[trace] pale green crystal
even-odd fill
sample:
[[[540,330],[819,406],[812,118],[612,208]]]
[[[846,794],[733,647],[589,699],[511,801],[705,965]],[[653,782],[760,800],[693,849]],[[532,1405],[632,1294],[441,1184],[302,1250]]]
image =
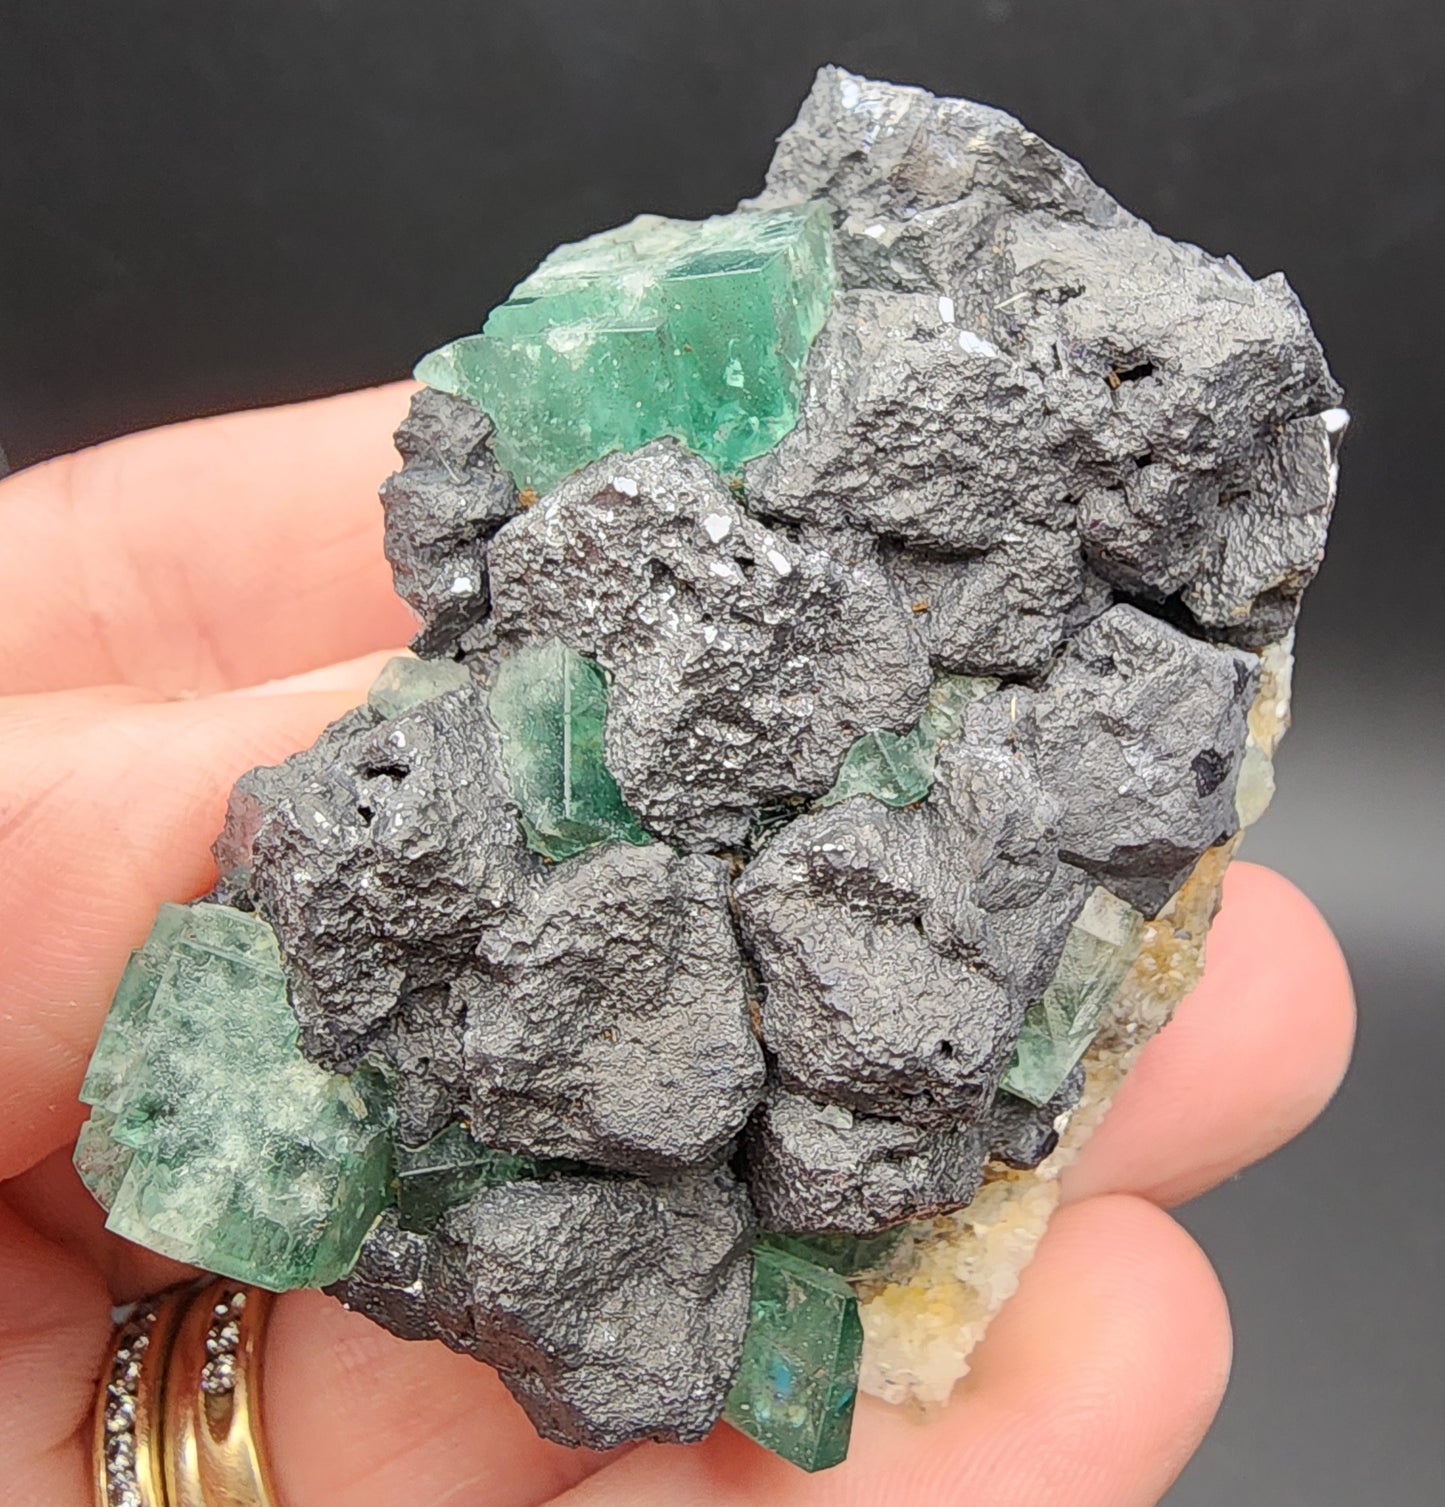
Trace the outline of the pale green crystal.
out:
[[[399,656],[388,661],[368,691],[367,704],[384,718],[395,717],[426,701],[468,685],[472,678],[466,667],[449,660],[421,659],[408,656]]]
[[[892,807],[910,806],[925,798],[932,786],[937,755],[941,742],[957,733],[965,706],[996,689],[1000,682],[990,677],[941,676],[935,683],[924,715],[913,729],[901,735],[885,729],[864,734],[850,746],[833,788],[818,801],[824,807],[860,795],[869,795]]]
[[[870,795],[889,806],[902,807],[917,803],[926,797],[932,785],[938,743],[925,730],[925,724],[921,721],[914,729],[902,735],[886,730],[867,733],[851,744],[833,788],[820,799],[819,805],[828,806],[858,795]]]
[[[763,1247],[783,1252],[827,1269],[847,1278],[878,1271],[887,1264],[909,1231],[909,1225],[903,1224],[872,1235],[824,1234],[804,1237],[784,1235],[770,1232],[760,1236],[759,1243]]]
[[[520,485],[540,490],[612,450],[630,450],[661,436],[673,435],[727,473],[773,447],[796,423],[803,362],[827,314],[834,284],[828,212],[815,206],[796,210],[740,212],[695,223],[649,216],[555,250],[488,317],[481,333],[463,337],[423,358],[415,370],[419,381],[478,403],[496,423],[495,454]]]
[[[1247,741],[1239,772],[1236,789],[1236,813],[1241,827],[1250,826],[1262,816],[1272,800],[1275,790],[1275,779],[1273,763],[1269,755],[1251,736]]]
[[[1105,1012],[1138,953],[1141,944],[1144,919],[1141,914],[1103,888],[1095,888],[1069,932],[1060,960],[1041,1001],[1028,1009],[1012,1062],[1001,1083],[1004,1089],[1041,1107],[1052,1099],[1096,1036]]]
[[[786,1252],[761,1246],[754,1250],[750,1316],[738,1374],[723,1412],[726,1421],[772,1451],[810,1472],[839,1464],[847,1454],[861,1361],[862,1333],[856,1297],[841,1276]]]
[[[333,1282],[347,1271],[390,1189],[390,1109],[377,1080],[362,1071],[350,1078],[316,1068],[301,1055],[274,934],[259,917],[214,904],[162,907],[150,936],[124,971],[80,1095],[93,1110],[77,1144],[76,1163],[84,1182],[110,1210],[106,1228],[162,1254],[274,1290]]]
[[[558,640],[517,649],[499,665],[489,700],[490,713],[502,736],[503,761],[529,846],[550,859],[563,860],[602,842],[620,840],[640,845],[650,840],[624,802],[603,755],[608,691],[599,668]]]
[[[433,1228],[444,1212],[482,1188],[538,1176],[547,1164],[485,1147],[472,1137],[465,1125],[455,1121],[420,1148],[396,1147],[397,1215],[402,1228],[421,1232]]]
[[[82,1182],[99,1204],[108,1211],[133,1158],[133,1152],[113,1139],[111,1132],[115,1117],[102,1109],[92,1109],[91,1115],[82,1126],[77,1138],[73,1160]]]
[[[188,908],[169,904],[162,906],[143,945],[131,954],[118,984],[78,1094],[82,1102],[101,1107],[118,1100],[121,1086],[132,1063],[137,1059],[144,1043],[144,1022],[174,944],[191,924]]]

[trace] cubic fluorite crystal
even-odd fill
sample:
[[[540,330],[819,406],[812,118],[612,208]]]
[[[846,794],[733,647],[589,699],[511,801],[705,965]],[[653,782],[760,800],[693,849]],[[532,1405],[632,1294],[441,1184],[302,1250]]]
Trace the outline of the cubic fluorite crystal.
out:
[[[368,692],[367,705],[384,718],[395,717],[426,701],[470,684],[470,676],[463,666],[451,662],[399,657],[388,662]]]
[[[1144,919],[1138,912],[1100,887],[1093,892],[1069,932],[1056,970],[1041,999],[1028,1008],[1011,1063],[1002,1080],[1002,1088],[1038,1106],[1050,1101],[1089,1047],[1109,1006],[1140,948]]]
[[[396,1150],[396,1203],[399,1226],[413,1232],[433,1229],[447,1210],[466,1201],[479,1189],[539,1175],[547,1164],[535,1159],[492,1150],[479,1144],[461,1122],[454,1122],[419,1148],[399,1145]]]
[[[566,859],[609,839],[643,844],[650,840],[623,803],[616,781],[606,766],[603,744],[607,710],[607,688],[598,668],[559,640],[519,650],[499,664],[488,705],[491,716],[502,734],[504,763],[530,847],[551,860]]]
[[[901,735],[884,729],[869,732],[852,745],[845,756],[835,785],[821,800],[820,805],[831,805],[856,795],[869,795],[889,806],[904,807],[925,799],[932,785],[939,743],[958,729],[964,706],[998,688],[998,681],[984,677],[943,676],[935,683],[927,708],[916,727]]]
[[[833,1272],[781,1250],[761,1246],[754,1251],[752,1293],[747,1332],[737,1377],[722,1415],[729,1423],[769,1449],[809,1471],[826,1469],[846,1457],[853,1415],[863,1339],[856,1298],[847,1282]]]
[[[75,1157],[83,1179],[109,1211],[108,1229],[175,1258],[275,1290],[333,1282],[349,1268],[367,1229],[388,1198],[390,1179],[390,1117],[385,1095],[369,1074],[346,1078],[315,1067],[300,1054],[273,932],[260,918],[215,905],[164,906],[149,937],[127,965],[80,1094],[93,1108]]]
[[[908,1233],[906,1226],[897,1226],[866,1237],[837,1234],[797,1237],[774,1233],[765,1234],[759,1243],[850,1278],[877,1271],[886,1266]]]
[[[414,650],[306,751],[238,782],[217,851],[222,906],[168,907],[122,980],[90,1074],[77,1166],[120,1230],[158,1248],[279,1286],[343,1276],[337,1295],[401,1336],[436,1339],[494,1365],[546,1437],[589,1446],[700,1438],[722,1416],[809,1470],[843,1458],[856,1387],[893,1399],[942,1400],[1038,1239],[1066,1165],[1142,1046],[1192,984],[1238,831],[1263,811],[1287,711],[1293,619],[1323,549],[1347,414],[1289,285],[1155,235],[1057,152],[999,111],[824,69],[754,201],[700,224],[646,218],[553,253],[475,333],[427,357],[382,497],[396,586],[422,619]]]
[[[487,412],[497,427],[495,452],[520,485],[542,490],[607,452],[632,450],[665,434],[678,438],[726,473],[770,449],[795,423],[803,362],[825,318],[833,286],[828,216],[816,205],[747,216],[721,216],[695,224],[650,216],[555,251],[488,316],[481,334],[462,337],[421,360],[415,375],[431,387],[465,397]]]

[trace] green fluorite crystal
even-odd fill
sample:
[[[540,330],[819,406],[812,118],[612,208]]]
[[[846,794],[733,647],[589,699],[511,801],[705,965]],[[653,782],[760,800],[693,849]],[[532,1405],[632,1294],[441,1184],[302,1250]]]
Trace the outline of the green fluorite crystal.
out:
[[[1057,1093],[1096,1035],[1105,1012],[1138,953],[1144,921],[1141,914],[1103,888],[1095,888],[1070,930],[1058,966],[1042,1000],[1028,1009],[1012,1062],[1001,1082],[1004,1090],[1043,1106]]]
[[[640,845],[650,840],[624,802],[603,757],[608,690],[599,668],[558,641],[520,648],[499,664],[489,701],[490,713],[502,736],[503,761],[530,848],[553,860],[563,860],[602,842],[620,840]]]
[[[547,1165],[533,1159],[487,1148],[476,1141],[463,1124],[455,1121],[422,1147],[413,1149],[397,1146],[396,1155],[398,1221],[404,1229],[423,1232],[434,1227],[446,1210],[462,1202],[482,1188],[538,1176]]]
[[[350,1078],[316,1068],[300,1054],[274,934],[259,917],[214,904],[162,907],[148,940],[130,959],[107,1016],[80,1093],[93,1110],[77,1144],[75,1162],[86,1185],[109,1210],[107,1229],[174,1258],[274,1290],[334,1282],[349,1269],[390,1188],[390,1110],[377,1080],[362,1072]]]
[[[857,1301],[846,1281],[832,1271],[780,1250],[760,1246],[753,1252],[753,1281],[749,1323],[738,1374],[722,1415],[730,1424],[777,1454],[809,1471],[826,1469],[847,1457],[863,1342]]]
[[[73,1160],[82,1182],[104,1209],[110,1209],[133,1157],[133,1152],[115,1140],[112,1135],[114,1116],[101,1109],[94,1108],[78,1134]]]
[[[806,1237],[767,1233],[760,1237],[761,1246],[789,1254],[849,1278],[877,1271],[886,1265],[908,1232],[908,1225],[901,1225],[872,1235],[824,1234]]]
[[[892,807],[910,806],[925,798],[932,786],[938,749],[942,741],[958,732],[964,707],[997,688],[999,682],[991,677],[941,676],[934,684],[927,709],[915,728],[901,735],[885,729],[864,734],[850,746],[834,786],[818,803],[825,807],[858,795],[869,795]]]
[[[796,210],[734,213],[695,223],[650,216],[553,251],[488,317],[480,334],[465,336],[422,359],[415,376],[432,387],[467,398],[488,412],[496,425],[495,454],[520,485],[540,490],[610,451],[632,449],[667,434],[677,438],[727,473],[771,448],[796,424],[803,361],[827,314],[834,285],[828,212],[818,206]]]
[[[385,718],[395,717],[426,701],[469,684],[472,677],[465,667],[450,660],[420,659],[408,656],[397,656],[385,665],[368,692],[367,701],[369,707]]]

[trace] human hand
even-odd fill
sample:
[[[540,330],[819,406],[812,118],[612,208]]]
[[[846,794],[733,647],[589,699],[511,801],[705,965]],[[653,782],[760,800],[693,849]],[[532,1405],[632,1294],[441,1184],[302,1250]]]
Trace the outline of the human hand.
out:
[[[233,780],[252,764],[277,762],[358,701],[382,663],[413,631],[382,558],[376,484],[394,465],[388,435],[405,410],[405,388],[394,387],[273,411],[208,420],[134,436],[0,482],[0,1166],[0,1500],[77,1504],[91,1499],[89,1416],[114,1304],[154,1291],[185,1272],[111,1235],[70,1165],[80,1079],[119,973],[162,901],[191,899],[214,881],[209,852]],[[267,1331],[265,1429],[282,1498],[289,1503],[1107,1503],[1156,1501],[1208,1428],[1228,1374],[1231,1335],[1224,1300],[1206,1257],[1164,1210],[1207,1189],[1296,1135],[1325,1105],[1347,1063],[1354,1014],[1344,961],[1321,918],[1290,884],[1265,869],[1232,868],[1202,983],[1145,1053],[1109,1116],[1064,1179],[1064,1201],[1016,1295],[989,1331],[949,1406],[927,1418],[861,1398],[848,1462],[809,1478],[724,1426],[700,1446],[643,1445],[598,1455],[541,1441],[491,1370],[436,1345],[402,1342],[315,1291],[282,1297]]]

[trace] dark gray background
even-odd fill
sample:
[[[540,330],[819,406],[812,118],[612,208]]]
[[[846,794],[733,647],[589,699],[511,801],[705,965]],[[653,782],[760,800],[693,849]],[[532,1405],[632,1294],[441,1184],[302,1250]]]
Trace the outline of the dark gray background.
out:
[[[1003,105],[1082,160],[1122,201],[1167,232],[1237,256],[1256,276],[1283,267],[1310,309],[1355,413],[1330,559],[1301,622],[1296,728],[1282,754],[1280,799],[1247,848],[1309,889],[1339,931],[1355,970],[1363,1012],[1358,1064],[1333,1108],[1302,1141],[1184,1212],[1218,1264],[1238,1321],[1236,1377],[1219,1423],[1171,1497],[1173,1505],[1438,1503],[1445,1478],[1445,1317],[1440,1107],[1444,905],[1434,856],[1445,833],[1440,572],[1445,523],[1435,449],[1445,417],[1441,348],[1445,317],[1445,18],[1437,0],[788,0],[450,3],[298,0],[217,5],[0,0],[0,436],[15,464],[174,417],[339,390],[403,374],[415,354],[471,327],[549,247],[646,209],[690,217],[724,209],[756,187],[771,146],[822,61]]]

